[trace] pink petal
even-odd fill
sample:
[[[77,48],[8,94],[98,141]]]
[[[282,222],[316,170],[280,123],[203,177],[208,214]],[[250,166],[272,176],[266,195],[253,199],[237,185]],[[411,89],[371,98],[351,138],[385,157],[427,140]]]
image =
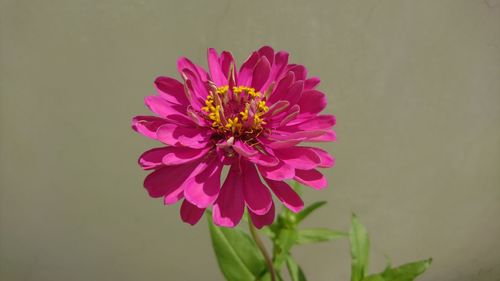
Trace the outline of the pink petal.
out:
[[[162,147],[158,148],[154,148],[147,151],[142,154],[139,158],[139,164],[144,170],[148,170],[157,168],[161,166],[163,166],[162,159],[166,153],[167,153],[170,148],[171,147]]]
[[[313,169],[317,167],[322,163],[318,155],[311,149],[307,147],[288,147],[290,148],[278,149],[274,150],[275,156],[285,163],[291,166],[296,169],[308,170]]]
[[[173,104],[169,102],[165,99],[159,96],[147,96],[144,101],[146,105],[150,110],[156,114],[161,117],[167,117],[171,115],[184,115],[185,117],[186,111],[186,106]]]
[[[278,101],[281,100],[285,99],[285,98],[287,94],[288,90],[294,81],[294,75],[291,71],[284,76],[284,77],[279,80],[276,86],[268,99],[269,104],[273,104]]]
[[[197,78],[203,81],[207,81],[208,79],[208,75],[205,70],[201,67],[195,64],[187,58],[183,57],[180,57],[177,63],[178,71],[181,73],[186,69],[195,74]]]
[[[220,188],[220,180],[222,168],[222,164],[219,158],[214,158],[211,160],[207,161],[202,165],[206,166],[194,177],[190,177],[185,184],[184,197],[191,203],[195,205],[200,208],[205,208],[209,206],[214,203],[217,198]]]
[[[196,206],[190,203],[186,200],[184,200],[181,206],[180,210],[181,218],[184,222],[194,225],[199,221],[203,214],[205,210],[206,209],[196,207]]]
[[[300,108],[299,106],[295,104],[295,105],[290,108],[290,109],[283,118],[280,122],[278,127],[282,127],[286,125],[288,123],[293,120],[298,116],[300,112]],[[276,120],[278,118],[277,116]]]
[[[253,52],[241,66],[240,69],[238,76],[238,85],[243,86],[250,86],[251,84],[252,77],[254,68],[257,63],[259,59],[259,55],[257,52]]]
[[[248,157],[249,161],[260,166],[271,167],[275,166],[279,164],[279,160],[274,156],[268,153],[265,153],[260,151],[256,154]]]
[[[281,100],[276,102],[269,107],[269,111],[266,113],[265,113],[264,117],[268,118],[276,115],[284,111],[290,104],[287,100]]]
[[[137,132],[143,135],[153,139],[157,139],[157,135],[156,133],[159,127],[160,127],[165,124],[166,124],[166,120],[163,119],[158,117],[152,116],[135,116],[132,120],[132,129]]]
[[[302,65],[289,64],[287,68],[287,71],[293,72],[295,75],[295,79],[298,80],[305,80],[307,76],[307,69]]]
[[[327,185],[327,181],[325,177],[317,170],[313,169],[314,170],[295,170],[295,175],[294,180],[298,181],[300,183],[311,187],[315,189],[322,189],[326,187]]]
[[[165,196],[175,192],[175,191],[179,189],[183,189],[182,184],[193,171],[199,164],[198,162],[195,162],[187,164],[179,165],[175,166],[163,167],[151,173],[146,177],[144,182],[144,186],[147,190],[150,196],[155,198]]]
[[[220,64],[219,57],[216,50],[212,48],[209,48],[207,52],[207,56],[208,64],[210,72],[211,79],[218,87],[227,85],[227,79],[223,72]]]
[[[285,98],[289,101],[290,105],[295,105],[298,101],[302,95],[302,94],[304,87],[304,82],[302,81],[296,81],[296,82],[292,84],[288,90],[287,94]]]
[[[249,146],[245,143],[239,140],[238,140],[232,146],[235,151],[240,155],[247,158],[253,156],[255,156],[258,152],[258,151]]]
[[[163,148],[164,155],[161,159],[161,162],[165,165],[169,166],[182,164],[191,162],[200,158],[206,155],[209,150],[208,148],[202,149],[195,149],[187,147],[182,147],[171,146]]]
[[[160,96],[168,101],[168,102],[181,105],[188,105],[189,103],[185,94],[183,84],[175,79],[168,77],[157,77],[154,82],[156,90]]]
[[[318,155],[321,161],[319,167],[325,168],[329,168],[333,166],[334,166],[335,162],[334,158],[327,152],[325,150],[318,148],[309,148],[311,149]]]
[[[318,84],[320,83],[320,79],[317,77],[312,77],[305,80],[304,89],[307,90],[315,89]]]
[[[268,46],[263,46],[257,51],[261,58],[263,57],[267,57],[266,58],[270,64],[271,66],[274,62],[274,51],[272,47]]]
[[[277,53],[276,52],[275,56],[271,71],[270,78],[271,81],[276,81],[281,76],[285,69],[288,62],[289,55],[287,52],[281,51]]]
[[[242,176],[244,177],[243,190],[244,198],[247,205],[250,210],[259,215],[263,215],[267,213],[272,206],[272,198],[271,194],[268,189],[261,181],[254,164],[242,162],[243,171]]]
[[[334,115],[320,115],[312,118],[302,119],[298,119],[294,120],[285,128],[279,128],[282,130],[290,131],[290,132],[306,130],[321,130],[328,129],[332,127],[336,124],[336,119]]]
[[[180,126],[176,124],[165,124],[158,129],[157,134],[159,140],[166,144],[176,146],[185,146],[197,149],[203,148],[207,146],[209,142],[210,134],[209,130],[205,128],[188,127]]]
[[[284,181],[276,181],[265,179],[268,185],[274,193],[278,198],[287,208],[296,213],[302,210],[304,206],[303,202],[299,195]]]
[[[301,109],[301,114],[305,114],[313,116],[319,113],[325,108],[327,104],[327,100],[325,94],[319,91],[315,90],[308,90],[303,92],[301,97],[297,103]]]
[[[234,75],[236,75],[235,62],[233,57],[231,53],[226,51],[223,51],[220,57],[220,63],[222,71],[225,77],[229,80],[231,73],[230,74],[231,67],[232,65]]]
[[[249,212],[251,220],[253,224],[256,228],[260,229],[265,226],[273,223],[275,216],[275,207],[273,202],[271,200],[271,207],[268,212],[262,215],[259,215],[255,213],[251,210],[249,208]]]
[[[219,195],[213,206],[213,220],[216,225],[227,227],[233,227],[239,224],[243,215],[245,206],[243,192],[242,188],[243,184],[243,179],[236,165],[232,165],[229,171],[226,179],[219,193]]]
[[[207,84],[206,80],[203,80],[190,70],[188,69],[183,69],[182,74],[185,79],[186,85],[190,93],[192,98],[191,103],[195,102],[198,103],[204,104],[204,100],[208,94]]]
[[[331,130],[327,131],[326,132],[326,133],[315,137],[309,138],[306,140],[309,142],[332,142],[336,141],[336,135],[335,131]]]
[[[271,68],[270,69],[270,64],[267,58],[265,57],[261,57],[259,61],[256,65],[253,71],[252,83],[252,87],[257,91],[263,91],[262,87],[266,82],[268,80]]]
[[[273,167],[259,166],[258,167],[260,174],[264,177],[270,179],[279,181],[294,178],[295,174],[295,171],[293,167],[282,162],[279,162],[279,164]]]
[[[183,188],[179,188],[164,196],[164,204],[167,205],[171,205],[176,203],[180,200],[184,198],[184,190]]]

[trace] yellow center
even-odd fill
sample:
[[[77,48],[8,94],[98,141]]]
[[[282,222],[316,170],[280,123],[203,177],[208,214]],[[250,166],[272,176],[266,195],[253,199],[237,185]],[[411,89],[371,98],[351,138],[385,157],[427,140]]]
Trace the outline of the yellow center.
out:
[[[227,86],[215,88],[210,92],[205,101],[205,106],[201,109],[207,113],[207,117],[212,123],[212,128],[221,134],[229,134],[235,136],[240,136],[244,134],[250,134],[259,133],[262,129],[262,125],[267,124],[264,120],[263,116],[269,109],[265,101],[262,97],[261,93],[252,88],[244,86],[236,86],[231,89]]]

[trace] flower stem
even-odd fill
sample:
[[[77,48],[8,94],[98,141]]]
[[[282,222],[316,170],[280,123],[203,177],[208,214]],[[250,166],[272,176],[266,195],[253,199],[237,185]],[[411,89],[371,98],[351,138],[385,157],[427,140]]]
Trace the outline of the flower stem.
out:
[[[257,232],[257,231],[250,218],[248,220],[250,233],[257,245],[259,249],[262,253],[263,255],[269,271],[271,278],[272,281],[276,281],[276,273],[273,264],[272,260],[265,247]]]

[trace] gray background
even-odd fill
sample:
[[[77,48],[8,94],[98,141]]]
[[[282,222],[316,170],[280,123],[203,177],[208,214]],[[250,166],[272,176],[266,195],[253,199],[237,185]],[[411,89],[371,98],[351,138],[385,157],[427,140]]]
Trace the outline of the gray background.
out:
[[[307,203],[326,198],[330,204],[313,217],[307,224],[346,230],[353,210],[367,226],[372,238],[372,271],[382,270],[386,254],[397,264],[433,256],[434,264],[422,280],[500,280],[500,34],[500,0],[398,1],[375,0],[315,1],[51,1],[1,0],[0,11],[0,149],[0,280],[222,280],[212,253],[205,221],[194,227],[180,223],[177,207],[163,207],[161,200],[151,200],[141,186],[145,174],[136,165],[137,156],[156,144],[132,132],[129,121],[133,115],[148,113],[142,103],[143,97],[153,92],[152,81],[158,75],[176,76],[176,59],[183,54],[204,65],[207,46],[231,50],[240,62],[253,50],[265,44],[290,51],[293,61],[305,64],[312,74],[322,77],[321,89],[328,94],[329,106],[326,112],[338,115],[338,142],[326,147],[336,155],[337,166],[327,172],[331,187],[321,192],[306,190],[304,198]],[[311,280],[349,280],[348,245],[345,241],[298,248],[294,253]]]

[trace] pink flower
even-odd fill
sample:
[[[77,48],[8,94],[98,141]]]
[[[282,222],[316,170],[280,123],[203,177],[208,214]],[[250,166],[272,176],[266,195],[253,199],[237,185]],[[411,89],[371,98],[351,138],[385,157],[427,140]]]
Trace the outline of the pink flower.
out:
[[[178,60],[178,66],[183,82],[169,77],[158,77],[155,81],[157,95],[145,97],[145,104],[157,116],[135,116],[132,121],[132,128],[143,135],[161,142],[164,146],[148,150],[139,157],[139,164],[144,169],[153,171],[145,178],[144,185],[151,197],[162,197],[165,204],[173,204],[183,199],[180,210],[182,221],[196,225],[206,208],[213,207],[213,222],[219,226],[234,227],[240,222],[246,206],[255,226],[259,228],[274,222],[275,208],[270,190],[290,210],[297,212],[303,208],[303,201],[284,180],[293,180],[316,189],[324,189],[327,185],[326,178],[316,169],[334,166],[334,160],[327,152],[319,148],[302,145],[303,142],[326,142],[335,141],[335,134],[332,128],[335,124],[335,116],[318,114],[326,107],[327,101],[325,94],[315,89],[321,80],[315,77],[307,77],[307,69],[301,65],[288,63],[289,54],[283,51],[275,52],[271,47],[265,46],[250,55],[237,72],[236,64],[231,53],[225,51],[219,56],[214,48],[208,50],[208,72],[185,57]],[[227,177],[221,182],[223,166],[229,166]]]

